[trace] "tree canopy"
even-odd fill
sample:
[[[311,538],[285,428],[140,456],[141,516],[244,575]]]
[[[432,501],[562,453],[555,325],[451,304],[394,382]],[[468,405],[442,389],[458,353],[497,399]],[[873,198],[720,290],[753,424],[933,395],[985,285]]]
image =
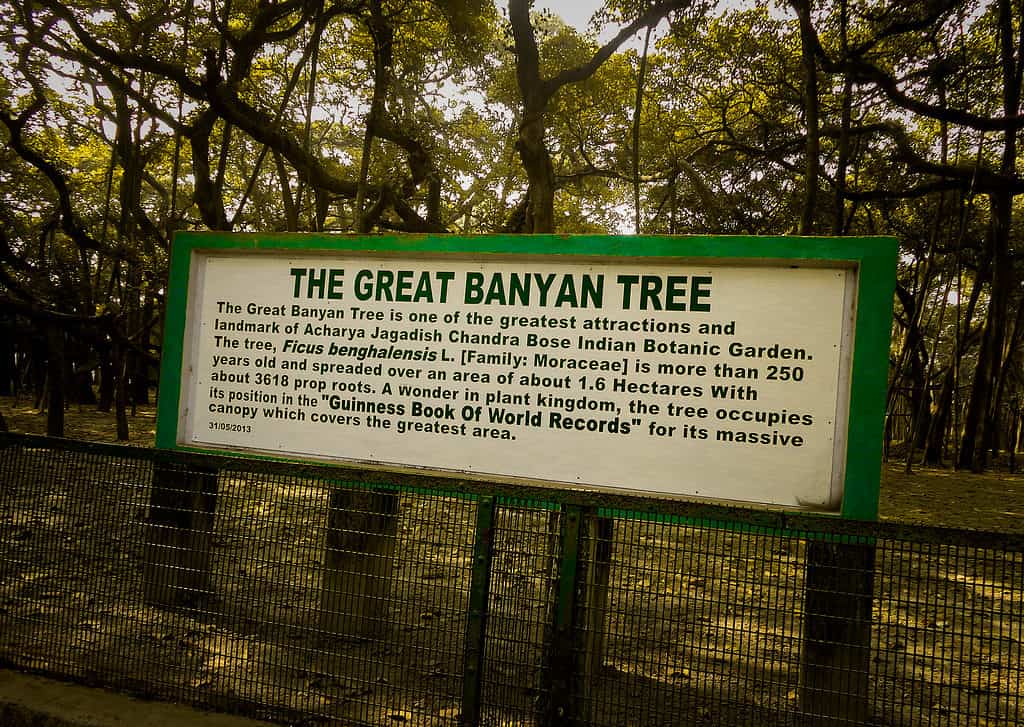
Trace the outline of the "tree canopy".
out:
[[[179,229],[372,232],[589,232],[895,235],[902,245],[891,360],[888,435],[903,456],[981,469],[993,449],[1009,449],[1019,437],[1024,303],[1020,262],[1024,51],[1023,0],[896,2],[889,0],[788,0],[736,8],[697,0],[607,0],[584,31],[524,0],[142,0],[134,3],[0,0],[0,142],[0,395],[23,389],[48,402],[52,432],[58,433],[67,400],[119,411],[147,397],[157,363],[170,238]]]

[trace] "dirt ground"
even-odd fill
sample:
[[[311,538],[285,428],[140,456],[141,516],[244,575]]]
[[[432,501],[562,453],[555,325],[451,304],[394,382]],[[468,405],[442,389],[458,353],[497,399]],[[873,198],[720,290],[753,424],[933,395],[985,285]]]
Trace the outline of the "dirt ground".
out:
[[[911,474],[906,474],[903,460],[883,464],[879,506],[881,519],[942,526],[1011,532],[1024,531],[1024,473],[1010,474],[1005,467],[1005,461],[997,462],[992,471],[979,475],[942,468],[915,466]],[[116,443],[116,430],[113,414],[97,412],[94,407],[73,405],[66,410],[66,437],[75,439]],[[46,414],[33,408],[31,400],[0,397],[0,410],[10,431],[35,434],[46,434]],[[156,427],[156,406],[138,406],[130,421],[130,446],[153,446]],[[1024,470],[1024,454],[1020,454],[1020,467]]]
[[[391,589],[398,596],[381,607],[390,632],[383,641],[339,639],[324,633],[320,619],[321,559],[326,544],[323,519],[330,483],[232,474],[222,481],[211,567],[215,599],[194,610],[170,610],[139,603],[133,595],[142,555],[148,477],[125,464],[103,468],[85,459],[53,457],[41,451],[10,479],[23,483],[0,518],[0,541],[8,549],[0,567],[0,656],[7,654],[12,666],[105,682],[136,692],[282,719],[285,714],[316,714],[327,720],[448,727],[458,720],[475,511],[470,501],[415,492],[404,496],[397,530],[399,559]],[[692,723],[702,725],[802,725],[797,707],[803,611],[805,546],[799,539],[635,520],[616,525],[602,664],[590,680],[594,724],[610,727]],[[874,620],[872,695],[878,725],[1015,726],[1021,713],[1021,559],[1019,555],[972,554],[943,546],[910,547],[895,543],[881,549]],[[534,724],[529,716],[537,704],[553,545],[549,513],[526,504],[502,506],[495,527],[482,723],[499,727]],[[1024,477],[997,470],[982,476],[921,467],[908,476],[899,462],[882,469],[881,517],[919,523],[1020,533],[1024,509]],[[67,412],[68,437],[115,442],[113,417],[73,406]],[[24,401],[3,400],[0,409],[10,430],[43,434],[46,418]],[[131,446],[153,446],[155,409],[141,406],[131,420]],[[94,484],[85,495],[64,484],[85,478]],[[58,485],[40,502],[34,480]]]

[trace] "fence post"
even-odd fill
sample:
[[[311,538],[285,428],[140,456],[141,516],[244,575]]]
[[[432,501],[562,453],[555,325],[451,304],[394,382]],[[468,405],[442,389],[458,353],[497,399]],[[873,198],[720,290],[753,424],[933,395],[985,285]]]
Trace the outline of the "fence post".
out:
[[[599,676],[603,665],[608,615],[609,588],[613,546],[614,522],[612,518],[589,515],[585,518],[586,548],[581,566],[584,589],[578,609],[580,616],[580,630],[583,638],[579,684],[579,699],[581,703],[578,709],[581,719],[589,718],[589,707],[591,700],[591,689]]]
[[[540,711],[539,722],[546,725],[571,725],[588,723],[590,718],[591,689],[602,665],[606,629],[614,520],[597,516],[592,508],[569,506],[563,510],[560,530],[558,575],[551,641],[546,659],[544,684],[549,689],[549,698]],[[583,641],[578,645],[574,642],[578,637]]]
[[[465,645],[463,695],[460,723],[466,727],[476,727],[480,722],[483,670],[485,661],[486,629],[494,541],[495,497],[483,496],[478,500],[471,587],[469,597],[469,611],[467,619]]]
[[[556,601],[553,609],[551,634],[542,674],[542,694],[547,690],[547,697],[538,704],[538,723],[545,725],[572,725],[576,721],[574,691],[576,679],[576,662],[573,645],[575,635],[576,595],[581,529],[583,510],[580,506],[568,506],[563,508],[560,520],[558,574],[555,586]]]
[[[154,465],[143,567],[143,588],[145,601],[156,605],[173,606],[192,604],[210,593],[210,561],[218,482],[217,471],[175,466],[157,461]]]
[[[337,487],[331,492],[328,510],[325,554],[323,568],[320,627],[327,633],[342,637],[375,637],[381,635],[387,626],[386,604],[393,575],[398,523],[399,496],[395,491],[352,489]]]
[[[869,671],[871,660],[871,629],[875,560],[875,544],[809,540],[806,550],[806,578],[804,636],[801,663],[801,709],[811,725],[830,725],[839,722],[866,723],[869,718]]]

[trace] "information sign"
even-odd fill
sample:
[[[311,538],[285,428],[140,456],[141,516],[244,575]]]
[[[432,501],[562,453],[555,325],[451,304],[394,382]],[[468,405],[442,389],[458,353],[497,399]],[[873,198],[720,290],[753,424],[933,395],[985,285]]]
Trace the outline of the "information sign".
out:
[[[888,239],[494,237],[462,238],[360,238],[317,236],[254,236],[192,233],[176,237],[158,443],[162,446],[425,468],[680,496],[742,501],[871,516],[877,481],[895,245]],[[843,504],[853,477],[870,492]],[[874,461],[873,485],[855,460]],[[516,253],[524,244],[553,253]]]

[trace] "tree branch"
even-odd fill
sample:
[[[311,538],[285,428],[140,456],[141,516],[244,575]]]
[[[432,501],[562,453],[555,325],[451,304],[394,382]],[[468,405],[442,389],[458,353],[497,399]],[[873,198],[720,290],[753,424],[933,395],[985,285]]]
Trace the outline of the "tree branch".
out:
[[[617,35],[602,46],[587,63],[563,71],[553,78],[543,81],[543,87],[548,99],[564,85],[585,80],[594,74],[599,67],[631,36],[641,29],[655,25],[673,11],[681,10],[691,5],[691,0],[671,0],[667,2],[659,2],[652,6],[627,26],[621,29]],[[510,2],[510,16],[511,12],[512,1]]]
[[[18,156],[41,172],[50,182],[57,194],[59,207],[61,228],[80,248],[102,252],[114,258],[135,260],[134,255],[124,248],[115,248],[98,240],[89,233],[74,214],[70,188],[64,174],[54,165],[26,144],[23,137],[24,126],[33,115],[44,107],[47,101],[37,88],[32,103],[15,118],[4,111],[0,111],[0,121],[7,129],[9,138],[7,143]]]

